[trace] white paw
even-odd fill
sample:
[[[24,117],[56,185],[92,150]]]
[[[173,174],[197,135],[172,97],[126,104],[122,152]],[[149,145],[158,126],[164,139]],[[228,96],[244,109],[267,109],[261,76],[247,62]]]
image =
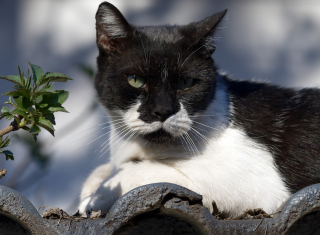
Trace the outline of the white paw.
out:
[[[87,197],[89,198],[86,198],[80,203],[79,208],[79,213],[82,214],[86,212],[86,211],[90,209],[88,208],[87,208],[89,203],[91,199],[91,197]]]
[[[82,214],[91,209],[95,211],[101,210],[102,212],[103,213],[109,211],[112,206],[117,199],[121,196],[121,190],[120,183],[117,183],[116,186],[112,187],[112,183],[113,179],[111,179],[100,185],[100,186],[96,191],[88,197],[83,200],[80,204],[79,208],[79,212]]]

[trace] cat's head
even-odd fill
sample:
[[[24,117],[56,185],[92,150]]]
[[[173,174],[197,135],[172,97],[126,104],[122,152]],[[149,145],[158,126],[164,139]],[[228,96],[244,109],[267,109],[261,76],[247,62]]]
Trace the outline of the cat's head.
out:
[[[130,25],[116,7],[109,3],[105,2],[100,5],[96,15],[97,44],[99,49],[99,55],[97,59],[98,69],[95,84],[100,102],[108,110],[123,117],[122,124],[131,131],[152,142],[161,142],[170,140],[182,135],[190,130],[192,123],[192,115],[205,110],[214,98],[216,82],[215,78],[216,70],[211,56],[214,51],[213,37],[218,25],[225,14],[226,10],[208,17],[201,21],[182,26],[153,26],[139,27]]]

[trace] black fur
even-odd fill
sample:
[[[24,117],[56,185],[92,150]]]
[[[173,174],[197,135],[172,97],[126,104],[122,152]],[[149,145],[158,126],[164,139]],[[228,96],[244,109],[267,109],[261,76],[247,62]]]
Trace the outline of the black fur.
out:
[[[234,124],[238,127],[245,130],[248,136],[260,143],[268,147],[269,151],[275,156],[275,160],[278,168],[284,177],[289,187],[293,193],[306,186],[320,182],[320,89],[306,89],[298,90],[279,87],[267,84],[235,81],[228,79],[227,82],[231,98],[234,108]]]
[[[128,24],[125,19],[115,7],[106,2],[101,4],[96,16],[97,24],[97,43],[99,50],[99,55],[97,59],[98,69],[95,84],[101,103],[109,109],[128,109],[138,98],[141,102],[140,110],[140,119],[148,123],[156,121],[163,121],[180,110],[179,101],[183,101],[189,114],[202,110],[205,110],[213,98],[215,90],[215,69],[211,55],[214,49],[210,41],[218,23],[220,22],[226,11],[218,13],[198,23],[192,23],[186,26],[137,27]],[[148,85],[144,88],[137,89],[128,84],[127,75],[142,76]],[[176,89],[180,79],[195,78],[195,85],[188,90],[184,91]],[[159,132],[146,136],[150,141],[161,142],[172,137],[160,130]],[[118,24],[114,33],[121,36],[115,37],[112,32],[115,22],[105,22],[105,14],[111,14]]]
[[[103,105],[111,109],[127,109],[139,97],[142,103],[141,110],[144,110],[141,115],[141,119],[150,123],[160,118],[152,114],[156,112],[164,113],[167,117],[179,111],[178,100],[184,100],[188,107],[190,113],[205,109],[213,98],[215,89],[215,69],[211,58],[212,48],[212,43],[203,46],[204,41],[211,39],[210,34],[216,30],[216,26],[220,21],[226,12],[222,12],[207,18],[197,24],[206,29],[200,32],[195,23],[183,27],[175,26],[143,27],[130,26],[120,14],[111,4],[105,2],[101,4],[96,16],[97,20],[97,42],[99,50],[99,56],[97,60],[98,66],[98,72],[95,82],[99,97]],[[126,38],[121,37],[117,38],[109,37],[105,29],[112,26],[100,19],[103,17],[101,12],[105,12],[105,8],[111,9],[122,24],[126,35]],[[126,79],[126,75],[132,75],[132,74],[144,77],[148,85],[146,89],[137,89],[130,86]],[[178,80],[188,78],[186,77],[195,78],[197,84],[188,91],[177,90]],[[192,59],[187,59],[192,52]],[[186,34],[194,36],[192,37],[185,37]]]
[[[139,110],[141,120],[150,123],[157,121],[163,121],[180,110],[179,102],[183,104],[190,116],[198,111],[205,110],[215,97],[217,71],[211,56],[215,49],[212,39],[215,32],[226,11],[221,12],[207,18],[202,21],[184,26],[173,26],[139,27],[130,25],[114,6],[106,2],[101,4],[96,16],[97,24],[97,43],[99,50],[99,55],[97,59],[98,71],[95,81],[95,85],[101,103],[110,110],[116,109],[127,110],[138,99],[141,103]],[[224,81],[230,96],[230,101],[233,106],[231,117],[233,125],[245,131],[249,137],[268,148],[275,158],[276,165],[285,179],[289,188],[294,192],[308,185],[320,182],[320,91],[316,89],[310,89],[294,90],[261,83],[235,81],[225,76]],[[171,135],[162,130],[144,136],[148,141],[163,143],[171,139]],[[128,84],[127,75],[134,75],[143,77],[146,82],[146,86],[137,89]],[[187,90],[178,90],[178,81],[187,78],[194,78],[194,86]]]

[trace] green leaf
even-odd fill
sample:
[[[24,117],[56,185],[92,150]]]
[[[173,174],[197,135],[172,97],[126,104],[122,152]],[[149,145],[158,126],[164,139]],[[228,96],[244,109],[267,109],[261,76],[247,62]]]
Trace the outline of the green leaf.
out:
[[[10,91],[6,92],[3,94],[1,95],[17,96],[23,96],[27,98],[28,99],[30,99],[31,93],[31,91],[30,90],[25,88],[21,88],[21,86],[16,86],[13,88],[17,90],[15,91]]]
[[[49,72],[44,75],[43,79],[41,79],[40,85],[42,85],[46,83],[53,82],[67,82],[68,80],[72,80],[71,78],[66,75],[62,73],[54,72]]]
[[[7,155],[13,155],[13,153],[12,152],[8,150],[5,150],[1,152]]]
[[[0,79],[2,79],[10,81],[18,85],[22,85],[21,83],[20,76],[14,75],[9,75],[5,77],[0,77]]]
[[[41,131],[40,127],[35,124],[34,123],[31,127],[29,132],[32,134],[37,134]]]
[[[58,111],[67,112],[67,111],[62,105],[67,99],[69,95],[69,92],[62,90],[53,90],[53,82],[66,82],[73,79],[62,73],[54,72],[45,74],[40,66],[29,63],[32,72],[32,76],[29,76],[29,69],[26,78],[18,66],[19,76],[10,75],[5,77],[1,77],[1,79],[9,80],[15,84],[14,89],[3,94],[9,96],[9,102],[5,102],[9,105],[15,106],[15,108],[10,114],[9,107],[3,107],[1,111],[0,118],[1,119],[5,117],[9,120],[14,118],[18,124],[23,126],[21,128],[31,133],[36,141],[38,134],[41,130],[43,128],[53,135],[55,130],[53,125],[55,125],[55,118],[53,113]],[[7,159],[13,159],[12,153],[8,150],[7,155]],[[3,145],[10,142],[7,140],[2,143],[0,136],[0,144]],[[23,121],[20,121],[21,117],[23,117]],[[12,96],[14,101],[10,100]]]
[[[30,129],[28,126],[24,126],[20,128],[23,128],[21,129],[28,131],[29,133]]]
[[[35,93],[36,97],[37,95],[41,95],[55,93],[57,92],[53,90],[53,83],[47,86],[43,86],[40,90]]]
[[[68,113],[68,112],[64,107],[60,106],[61,107],[49,107],[47,110],[50,112],[64,112]]]
[[[58,93],[58,103],[61,104],[62,104],[68,99],[69,93],[68,91],[60,90],[55,91]]]
[[[34,101],[38,104],[39,102],[40,104],[43,99],[43,96],[41,95],[37,95],[39,96],[35,96]]]
[[[36,111],[33,107],[29,107],[28,106],[27,111],[33,115],[35,115]]]
[[[30,106],[31,108],[33,104],[33,102],[24,97],[20,96],[18,97],[13,97],[15,101],[19,108],[20,109],[23,111],[29,111],[27,110]]]
[[[48,91],[55,92],[53,89],[53,84],[55,83],[52,83],[48,85],[42,87],[41,90],[38,91]]]
[[[9,108],[7,106],[3,106],[1,110],[1,113],[4,113],[9,112]]]
[[[7,112],[0,114],[0,120],[9,115],[12,115],[8,112]]]
[[[20,80],[21,85],[25,86],[26,85],[25,80],[24,76],[23,78],[24,74],[25,73],[22,73],[20,68],[18,65],[18,68]]]
[[[4,96],[22,96],[22,93],[18,91],[9,91],[2,94]]]
[[[24,87],[24,88],[28,88],[28,78],[24,77],[23,76],[24,83],[23,81]]]
[[[28,114],[27,116],[27,113],[19,109],[15,109],[10,113],[12,114],[19,115],[25,118],[27,118]]]
[[[8,120],[11,120],[14,116],[10,114],[6,116],[7,121]]]
[[[8,150],[3,150],[5,151],[0,151],[0,153],[5,154],[6,158],[6,160],[10,160],[8,159],[14,160],[14,157],[12,152]]]
[[[12,155],[10,155],[6,154],[6,159],[7,161],[9,157],[11,160],[14,160],[14,156]]]
[[[1,140],[0,143],[0,148],[4,148],[10,145],[11,143],[10,144],[10,140],[9,136],[6,136],[5,140],[3,142],[2,140],[2,136],[0,139]]]
[[[48,119],[47,121],[44,117],[40,117],[37,123],[37,125],[38,125],[44,128],[45,129],[54,136],[54,132],[55,130],[52,124]]]
[[[13,88],[14,89],[18,90],[19,89],[23,89],[25,88],[21,85],[14,85]]]
[[[37,85],[41,82],[41,80],[44,75],[43,69],[39,66],[32,64],[29,62],[29,64],[31,68],[32,71],[34,84]]]
[[[13,97],[9,96],[9,102],[4,102],[4,104],[12,104],[12,98]]]
[[[32,137],[33,135],[34,142],[38,141],[37,140],[37,138],[38,134],[33,134]]]
[[[54,114],[52,113],[46,113],[48,114],[44,114],[44,118],[48,120],[54,125],[56,125],[55,120]]]
[[[17,124],[20,124],[20,120],[17,116],[13,115],[13,117]]]
[[[39,104],[39,108],[47,110],[50,108],[58,108],[60,109],[56,111],[62,111],[66,112],[66,110],[64,109],[62,109],[61,105],[67,100],[69,93],[69,92],[61,90],[57,90],[56,93],[51,94],[43,95],[43,99]]]
[[[31,95],[31,93],[30,89],[22,88],[21,89],[17,89],[17,91],[21,92],[22,95],[28,99],[30,99]]]
[[[24,86],[28,89],[31,89],[31,85],[32,83],[31,78],[30,76],[28,80],[27,78],[26,86]],[[29,71],[28,72],[29,74]]]

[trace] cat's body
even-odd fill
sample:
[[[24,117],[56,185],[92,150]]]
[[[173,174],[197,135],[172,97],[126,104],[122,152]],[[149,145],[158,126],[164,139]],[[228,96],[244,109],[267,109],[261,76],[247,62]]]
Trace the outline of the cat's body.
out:
[[[99,98],[112,120],[112,131],[110,136],[111,156],[110,163],[101,166],[93,172],[85,183],[82,192],[80,210],[97,209],[108,210],[117,198],[136,187],[150,183],[167,182],[178,184],[203,195],[205,206],[211,209],[213,199],[222,212],[235,216],[247,209],[262,208],[269,213],[275,212],[280,205],[294,192],[308,185],[320,182],[320,91],[316,89],[307,89],[299,90],[283,88],[261,83],[234,81],[227,76],[218,73],[211,56],[214,50],[212,38],[218,24],[226,11],[211,16],[200,22],[182,26],[137,27],[129,25],[119,11],[109,3],[102,3],[97,13],[97,42],[100,53],[98,59],[98,72],[95,82]]]

